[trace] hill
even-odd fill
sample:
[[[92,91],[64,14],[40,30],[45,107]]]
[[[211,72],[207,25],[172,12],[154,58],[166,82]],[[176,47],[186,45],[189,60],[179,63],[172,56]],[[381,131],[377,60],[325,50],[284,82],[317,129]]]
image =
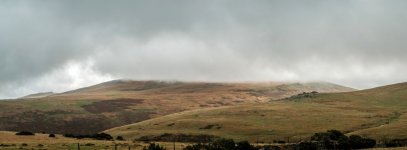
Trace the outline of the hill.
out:
[[[23,97],[22,98],[22,99],[35,98],[41,98],[53,95],[55,93],[51,92],[41,92],[43,93],[38,93],[27,95]]]
[[[270,82],[266,83],[214,83],[192,82],[146,81],[115,80],[84,88],[37,98],[26,98],[0,101],[0,130],[6,130],[17,131],[26,130],[34,132],[61,133],[77,133],[86,134],[98,132],[114,127],[133,123],[178,112],[189,110],[246,104],[262,103],[287,97],[300,93],[312,91],[327,92],[335,92],[352,91],[352,89],[329,83],[274,83]]]
[[[256,104],[247,104],[235,106],[228,106],[187,111],[156,118],[125,126],[115,128],[105,131],[113,135],[119,135],[129,138],[136,139],[142,137],[146,139],[158,137],[164,133],[177,134],[206,134],[241,140],[271,142],[275,140],[286,140],[296,141],[309,138],[314,133],[334,129],[340,130],[348,134],[357,134],[377,139],[379,140],[389,138],[407,138],[407,83],[402,83],[366,90],[342,93],[302,93],[280,101],[272,101],[268,103]]]

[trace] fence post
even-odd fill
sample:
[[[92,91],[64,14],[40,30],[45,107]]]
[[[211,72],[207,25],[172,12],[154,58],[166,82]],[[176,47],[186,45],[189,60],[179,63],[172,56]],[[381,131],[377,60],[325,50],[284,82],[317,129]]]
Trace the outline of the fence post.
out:
[[[80,150],[80,145],[81,144],[77,143],[77,150]]]
[[[173,150],[175,150],[175,140],[176,142],[175,137],[174,135],[173,144]]]

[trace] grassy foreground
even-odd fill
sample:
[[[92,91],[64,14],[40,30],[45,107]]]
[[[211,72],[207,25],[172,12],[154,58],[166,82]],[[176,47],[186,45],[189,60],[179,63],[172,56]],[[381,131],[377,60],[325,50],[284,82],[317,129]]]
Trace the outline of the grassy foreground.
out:
[[[148,146],[148,143],[127,141],[104,141],[88,139],[81,139],[67,138],[57,134],[55,138],[48,137],[48,134],[39,134],[37,133],[33,136],[19,136],[15,135],[15,132],[0,131],[0,149],[11,150],[19,150],[23,149],[30,150],[41,150],[45,149],[52,150],[77,150],[79,145],[81,150],[113,150],[116,144],[117,150],[129,150],[129,146],[131,150],[142,150],[144,146]],[[175,149],[181,149],[187,146],[189,143],[175,143]],[[162,142],[157,143],[170,149],[172,149],[174,143]]]

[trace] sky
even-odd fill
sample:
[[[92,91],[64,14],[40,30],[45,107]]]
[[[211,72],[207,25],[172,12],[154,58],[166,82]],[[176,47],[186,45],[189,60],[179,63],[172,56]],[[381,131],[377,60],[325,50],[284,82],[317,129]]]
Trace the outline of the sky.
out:
[[[14,98],[38,92],[61,92],[116,79],[200,81],[216,82],[309,81],[323,81],[335,83],[359,89],[363,89],[407,81],[407,1],[403,0],[295,0],[173,0],[169,1],[149,0],[64,0],[1,0],[0,5],[0,98]]]

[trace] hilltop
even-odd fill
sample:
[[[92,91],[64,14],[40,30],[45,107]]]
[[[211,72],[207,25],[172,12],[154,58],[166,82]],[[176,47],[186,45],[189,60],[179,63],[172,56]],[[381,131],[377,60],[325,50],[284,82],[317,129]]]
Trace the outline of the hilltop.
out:
[[[50,92],[39,92],[41,93],[37,93],[31,94],[21,97],[21,99],[36,98],[41,98],[50,96],[56,93]]]
[[[340,130],[348,134],[357,134],[377,139],[403,138],[407,138],[407,83],[400,83],[366,90],[341,93],[311,93],[307,92],[287,98],[281,101],[274,101],[259,104],[253,103],[234,106],[228,106],[187,111],[159,117],[133,124],[115,128],[105,131],[113,135],[119,135],[133,139],[158,137],[164,133],[175,134],[188,134],[192,135],[205,134],[240,140],[271,142],[275,140],[286,140],[297,141],[308,138],[314,133],[334,129]]]
[[[279,83],[275,82],[253,83],[215,83],[193,82],[159,81],[143,81],[121,80],[116,80],[96,85],[62,93],[55,93],[47,96],[43,96],[0,101],[0,130],[18,131],[25,130],[36,132],[59,133],[78,133],[85,134],[99,132],[114,127],[138,122],[174,113],[205,108],[213,108],[225,106],[231,106],[247,104],[266,103],[270,101],[286,98],[299,93],[312,91],[325,92],[342,92],[353,91],[353,89],[329,83],[318,82],[306,83]]]

